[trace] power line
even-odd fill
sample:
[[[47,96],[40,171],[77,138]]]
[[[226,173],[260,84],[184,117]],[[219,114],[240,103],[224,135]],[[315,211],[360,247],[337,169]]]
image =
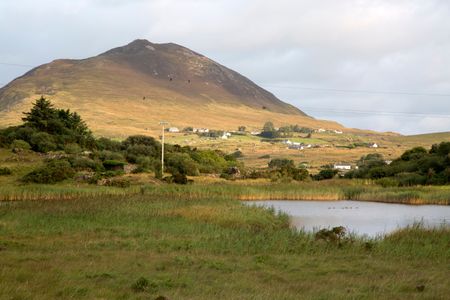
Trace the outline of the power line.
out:
[[[378,115],[391,116],[412,117],[421,118],[425,117],[442,118],[450,118],[450,114],[438,114],[416,113],[400,112],[378,111],[361,110],[343,109],[322,108],[314,107],[302,107],[303,110],[322,113],[345,114],[368,115]]]
[[[302,90],[319,91],[323,92],[340,93],[348,93],[371,94],[390,94],[399,95],[420,96],[443,97],[450,97],[450,94],[440,93],[433,93],[417,92],[395,91],[391,91],[369,90],[359,90],[345,89],[323,88],[305,87],[301,86],[285,85],[276,85],[273,84],[269,85],[265,85],[266,87],[279,88],[295,89]]]
[[[34,68],[35,66],[23,64],[19,64],[11,63],[0,62],[0,65],[12,66],[23,67],[29,67]]]

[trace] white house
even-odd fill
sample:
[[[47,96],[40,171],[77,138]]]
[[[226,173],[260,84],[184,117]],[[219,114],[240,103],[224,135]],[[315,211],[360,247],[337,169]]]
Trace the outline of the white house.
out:
[[[326,129],[321,128],[317,130],[318,133],[322,133],[326,132]]]
[[[174,133],[178,133],[181,131],[176,127],[171,127],[166,130],[169,132]]]
[[[208,133],[209,131],[209,129],[205,128],[193,128],[193,132],[196,133]]]
[[[296,142],[294,142],[288,145],[288,147],[289,149],[304,150],[304,148],[303,144]]]
[[[255,136],[261,134],[261,131],[252,131],[250,134]]]
[[[231,133],[227,132],[224,132],[222,136],[221,135],[221,139],[229,139],[227,138],[231,137]]]
[[[334,164],[334,169],[338,170],[347,171],[352,169],[352,166],[350,164],[338,163],[336,164]]]
[[[380,146],[376,143],[372,143],[368,145],[370,146],[368,147],[373,148],[377,148]]]
[[[343,134],[343,131],[339,130],[334,130],[334,133],[339,134]]]

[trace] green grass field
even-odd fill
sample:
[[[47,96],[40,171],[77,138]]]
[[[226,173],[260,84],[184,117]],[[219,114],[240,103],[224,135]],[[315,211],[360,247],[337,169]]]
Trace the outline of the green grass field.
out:
[[[224,195],[198,196],[192,194],[187,198],[174,190],[170,193],[149,191],[143,195],[80,198],[67,201],[20,201],[0,202],[0,299],[155,299],[160,295],[172,299],[425,299],[448,299],[450,288],[448,284],[450,231],[446,229],[427,230],[412,228],[395,233],[383,240],[350,239],[340,244],[316,240],[312,235],[291,231],[287,217],[260,208],[248,207]]]

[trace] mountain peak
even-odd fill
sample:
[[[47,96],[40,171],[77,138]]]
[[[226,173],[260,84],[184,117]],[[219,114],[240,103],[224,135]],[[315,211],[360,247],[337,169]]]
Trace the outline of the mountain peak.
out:
[[[233,126],[245,121],[246,117],[241,115],[241,111],[247,111],[248,120],[266,121],[269,115],[287,117],[306,116],[303,112],[289,104],[283,102],[242,75],[210,59],[183,46],[172,43],[161,44],[142,39],[137,39],[123,46],[112,49],[94,57],[80,60],[58,60],[36,68],[15,80],[5,88],[0,89],[0,112],[17,108],[23,103],[33,101],[36,95],[46,95],[53,99],[65,99],[67,106],[74,110],[84,106],[78,103],[87,102],[98,107],[95,111],[84,111],[96,122],[103,124],[102,117],[95,113],[99,111],[108,111],[115,105],[124,104],[119,110],[126,114],[133,116],[143,110],[157,118],[171,117],[160,113],[170,111],[176,108],[190,116],[196,116],[197,125],[212,127],[215,121],[217,126],[223,123],[228,124],[229,120],[236,120]],[[129,107],[136,107],[140,109],[126,112]],[[204,120],[212,120],[210,125]],[[112,100],[105,103],[105,99]],[[160,108],[154,111],[155,106]]]

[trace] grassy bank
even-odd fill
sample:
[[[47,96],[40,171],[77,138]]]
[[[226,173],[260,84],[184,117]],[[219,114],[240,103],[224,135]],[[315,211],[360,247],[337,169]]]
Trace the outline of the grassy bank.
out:
[[[167,185],[134,185],[128,188],[120,188],[78,184],[76,185],[70,182],[54,185],[5,185],[0,187],[0,201],[29,200],[74,199],[81,197],[101,197],[128,195],[137,195],[142,194],[146,195],[165,196],[178,199],[192,199],[222,196],[240,200],[350,200],[373,201],[392,203],[415,204],[429,204],[450,205],[450,186],[431,186],[400,188],[384,188],[366,181],[348,180],[336,180],[316,182],[293,183],[285,184],[256,181],[245,181],[229,182],[225,181],[202,183],[195,183],[187,186]]]
[[[311,235],[291,231],[287,217],[259,208],[245,206],[221,194],[224,188],[211,186],[204,189],[193,186],[186,189],[174,187],[162,190],[151,188],[144,191],[144,195],[78,198],[67,201],[17,201],[0,203],[0,299],[153,299],[161,295],[173,299],[336,299],[394,299],[410,298],[445,299],[450,292],[448,284],[448,270],[450,234],[448,229],[425,230],[418,228],[411,228],[396,233],[383,240],[348,239],[339,245],[315,239]]]

